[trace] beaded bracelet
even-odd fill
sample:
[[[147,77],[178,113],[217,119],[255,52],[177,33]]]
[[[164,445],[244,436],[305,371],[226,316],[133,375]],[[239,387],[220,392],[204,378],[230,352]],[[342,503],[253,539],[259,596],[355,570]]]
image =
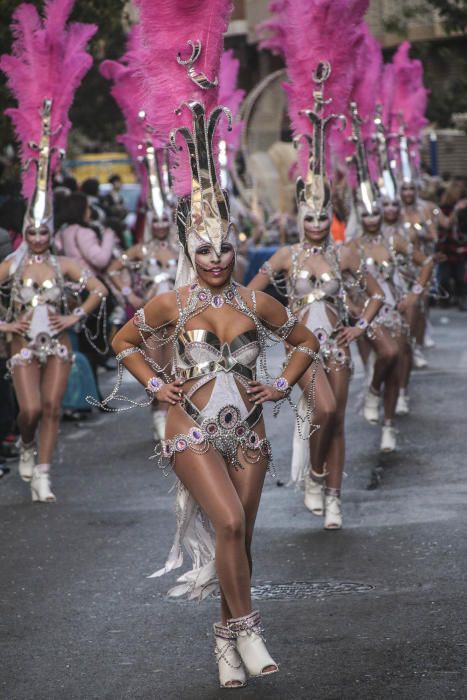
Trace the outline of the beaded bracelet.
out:
[[[291,392],[291,388],[286,378],[282,376],[276,378],[273,383],[272,386],[279,392],[285,395],[287,395]]]
[[[367,320],[366,319],[362,317],[356,323],[356,327],[357,327],[363,331],[367,329],[369,324]]]
[[[146,390],[149,395],[154,395],[158,393],[163,386],[165,386],[165,382],[161,379],[155,376],[149,379],[146,386]]]
[[[87,316],[87,314],[83,307],[79,306],[75,308],[72,313],[77,317],[80,319],[86,316]]]

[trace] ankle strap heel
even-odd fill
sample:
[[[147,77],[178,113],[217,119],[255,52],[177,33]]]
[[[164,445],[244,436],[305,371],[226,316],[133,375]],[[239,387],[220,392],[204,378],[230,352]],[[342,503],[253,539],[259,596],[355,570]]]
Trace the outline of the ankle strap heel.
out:
[[[220,688],[228,688],[245,687],[247,680],[246,675],[241,658],[237,650],[236,643],[236,635],[226,626],[216,622],[213,627],[215,642],[215,647],[214,651],[218,665]]]
[[[270,655],[266,647],[261,622],[261,617],[259,611],[254,611],[248,615],[228,620],[228,628],[236,637],[236,647],[250,677],[256,677],[268,675],[279,670],[277,664]]]

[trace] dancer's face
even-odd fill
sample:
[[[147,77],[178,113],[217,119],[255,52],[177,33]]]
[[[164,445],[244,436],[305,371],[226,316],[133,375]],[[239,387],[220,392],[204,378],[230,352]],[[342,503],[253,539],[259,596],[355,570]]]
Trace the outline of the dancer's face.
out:
[[[396,223],[399,217],[400,211],[400,204],[398,200],[385,200],[383,203],[383,216],[386,223],[392,224]]]
[[[401,199],[405,205],[410,205],[414,203],[416,198],[416,190],[414,185],[410,184],[404,184],[401,188]]]
[[[219,257],[212,246],[208,244],[203,244],[198,247],[195,254],[195,264],[198,276],[200,280],[210,287],[222,287],[230,281],[233,269],[235,257],[235,253],[232,244],[226,242],[222,244]]]
[[[166,219],[161,221],[152,221],[151,228],[153,239],[158,240],[164,240],[168,237],[170,229],[170,223]]]
[[[377,234],[379,231],[381,226],[382,220],[381,212],[379,210],[375,210],[374,214],[363,213],[361,218],[364,231],[369,234]]]
[[[44,254],[49,249],[50,243],[50,232],[47,226],[41,226],[38,228],[31,226],[26,229],[25,236],[26,241],[30,252],[36,255]]]
[[[303,226],[304,224],[304,232],[306,240],[314,244],[320,243],[329,235],[331,223],[329,217],[325,214],[320,216],[318,222],[310,215],[305,216]]]

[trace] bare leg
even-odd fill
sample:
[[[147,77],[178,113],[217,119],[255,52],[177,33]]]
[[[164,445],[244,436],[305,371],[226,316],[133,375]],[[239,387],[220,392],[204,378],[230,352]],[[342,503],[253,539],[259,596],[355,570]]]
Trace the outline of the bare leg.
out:
[[[336,409],[336,402],[333,391],[323,366],[319,363],[316,372],[316,403],[312,421],[321,428],[314,432],[310,439],[310,461],[312,470],[316,474],[322,474],[332,438],[335,425]],[[305,390],[311,379],[311,371],[307,371],[298,384]]]
[[[30,364],[24,365],[16,365],[12,372],[13,383],[19,407],[19,411],[17,421],[23,444],[29,444],[34,440],[36,431],[41,415],[40,372],[39,364],[34,360]]]
[[[333,490],[333,495],[339,495],[341,487],[345,458],[345,429],[344,431],[345,416],[350,378],[350,369],[347,368],[343,369],[330,369],[328,376],[329,383],[333,391],[336,402],[336,406],[335,421],[326,461],[328,475],[326,478],[326,488]]]
[[[246,519],[244,509],[230,476],[226,463],[216,450],[211,448],[204,454],[198,455],[188,450],[177,455],[175,466],[176,474],[211,521],[216,534],[216,566],[220,585],[224,594],[228,608],[233,617],[241,617],[251,613],[250,565],[245,546],[246,532]],[[167,426],[167,436],[188,430],[192,423],[180,407],[175,407],[170,411]]]
[[[42,371],[41,394],[42,417],[40,424],[40,431],[38,461],[42,465],[50,465],[52,458],[58,435],[61,403],[66,389],[68,377],[71,369],[71,364],[56,357],[49,357],[45,366]]]
[[[369,341],[376,353],[377,357],[375,364],[371,386],[375,393],[379,393],[381,386],[393,372],[398,358],[398,347],[397,343],[386,328],[380,326],[375,329],[375,338]]]

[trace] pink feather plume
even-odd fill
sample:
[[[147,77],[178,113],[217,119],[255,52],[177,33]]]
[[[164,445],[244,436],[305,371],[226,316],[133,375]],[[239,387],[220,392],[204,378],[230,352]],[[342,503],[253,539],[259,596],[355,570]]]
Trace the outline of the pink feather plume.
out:
[[[178,64],[176,59],[179,52],[184,60],[192,54],[188,41],[201,41],[202,49],[200,57],[194,65],[195,73],[203,72],[211,82],[218,76],[223,45],[223,35],[227,28],[232,6],[232,0],[134,0],[140,15],[142,58],[142,73],[145,99],[144,107],[150,124],[156,128],[161,145],[165,145],[173,128],[184,126],[191,127],[191,115],[185,107],[179,117],[174,113],[186,100],[196,100],[204,104],[208,115],[218,103],[218,89],[203,90],[192,82],[187,75],[187,68]],[[181,196],[191,190],[191,174],[186,150],[178,158],[179,164],[173,174],[175,192]]]
[[[113,82],[111,93],[121,110],[125,120],[126,132],[118,137],[118,141],[123,144],[129,154],[138,173],[141,182],[145,187],[146,179],[146,171],[139,159],[141,155],[141,145],[146,138],[145,119],[141,117],[141,113],[143,102],[143,91],[141,69],[141,52],[140,29],[139,25],[134,25],[129,33],[127,41],[127,50],[124,56],[119,60],[106,60],[101,63],[99,70],[103,77]]]
[[[399,47],[392,60],[394,75],[394,94],[392,106],[392,114],[397,120],[397,115],[401,114],[406,127],[407,135],[418,139],[423,128],[428,122],[425,115],[427,107],[428,91],[423,84],[423,66],[421,61],[409,59],[410,42],[403,42]]]
[[[219,138],[225,140],[227,145],[227,153],[228,163],[230,167],[234,153],[239,147],[241,134],[243,127],[243,122],[237,120],[239,109],[245,93],[244,90],[236,88],[240,63],[234,56],[234,51],[231,49],[223,52],[221,58],[219,74],[219,90],[218,99],[220,104],[230,109],[232,114],[232,130],[228,131],[226,120],[221,120],[219,124],[219,128],[218,132]]]
[[[46,0],[44,8],[44,20],[40,17],[35,7],[29,4],[21,4],[13,14],[12,31],[14,38],[12,55],[1,55],[0,68],[7,76],[7,83],[19,106],[5,111],[12,119],[20,146],[20,154],[23,164],[36,153],[27,144],[31,142],[39,143],[41,130],[41,108],[44,99],[52,99],[52,112],[51,119],[52,131],[51,146],[65,150],[71,124],[68,115],[76,90],[92,64],[92,58],[85,48],[97,29],[95,25],[79,23],[67,24],[75,0]],[[30,197],[34,188],[35,172],[33,167],[29,167],[23,174],[23,195]]]
[[[327,108],[328,112],[346,112],[355,80],[355,55],[362,38],[362,24],[364,15],[368,8],[369,0],[280,0],[271,3],[270,8],[275,14],[271,21],[260,26],[260,31],[269,30],[273,35],[261,43],[262,48],[280,48],[286,63],[289,83],[284,86],[288,95],[290,117],[294,135],[312,134],[312,127],[307,117],[300,114],[302,110],[313,107],[313,91],[317,88],[311,77],[319,62],[326,61],[331,64],[332,72],[325,86],[325,98],[332,98],[332,104]],[[299,170],[304,176],[306,168],[306,156],[305,149],[301,149],[299,160]]]
[[[367,24],[363,22],[360,28],[360,36],[353,59],[354,69],[354,83],[348,100],[357,104],[360,116],[363,121],[361,128],[362,139],[367,147],[371,145],[371,141],[374,130],[374,120],[383,71],[383,60],[381,47],[379,43],[372,35]],[[347,158],[354,152],[355,146],[351,143],[350,138],[352,132],[351,123],[348,119],[346,128],[341,132],[334,132],[332,140],[333,152],[338,162],[344,164]],[[370,166],[374,169],[375,164],[370,162]]]

